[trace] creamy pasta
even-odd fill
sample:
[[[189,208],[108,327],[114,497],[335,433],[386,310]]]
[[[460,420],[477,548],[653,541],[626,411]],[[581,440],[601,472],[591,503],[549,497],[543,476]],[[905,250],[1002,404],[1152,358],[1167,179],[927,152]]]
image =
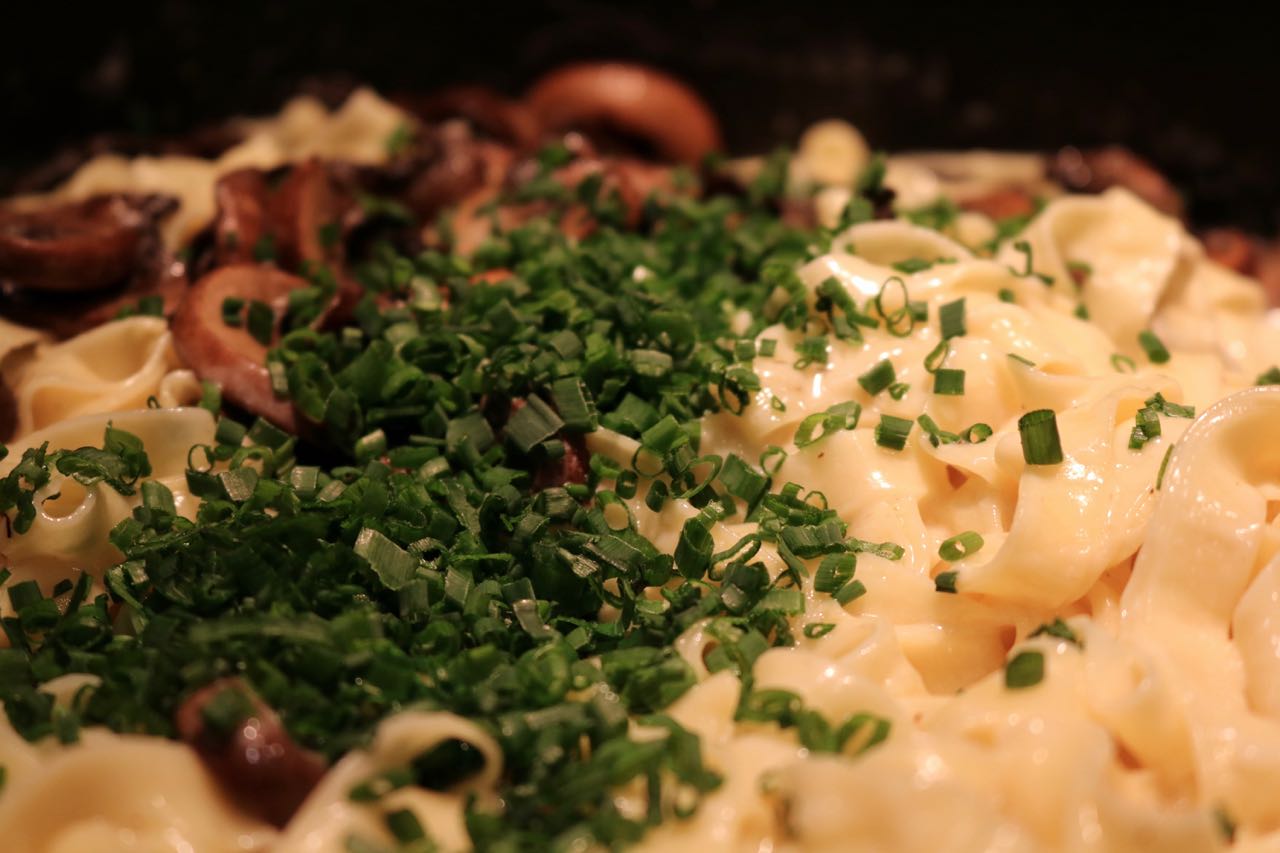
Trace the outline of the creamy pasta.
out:
[[[796,642],[763,649],[750,669],[752,691],[785,691],[830,722],[855,721],[835,751],[807,747],[799,725],[742,715],[743,681],[713,659],[726,641],[718,616],[691,620],[672,645],[693,679],[664,712],[700,740],[702,760],[719,777],[680,818],[661,821],[639,840],[636,849],[778,851],[1127,851],[1280,850],[1280,503],[1280,388],[1255,385],[1280,358],[1280,329],[1256,284],[1212,262],[1182,225],[1119,187],[1096,196],[1058,195],[1014,238],[984,248],[996,227],[982,214],[960,215],[936,230],[903,218],[859,222],[832,234],[828,247],[791,266],[815,317],[845,304],[878,321],[841,336],[739,313],[731,324],[751,337],[757,378],[740,412],[715,410],[700,417],[700,456],[765,461],[774,491],[799,483],[810,505],[831,509],[855,542],[856,570],[833,589],[821,554],[802,555],[801,609],[788,617]],[[504,808],[499,785],[510,764],[492,728],[447,710],[406,702],[331,766],[284,826],[269,826],[220,789],[193,745],[94,725],[65,745],[52,735],[30,744],[0,721],[0,847],[34,853],[121,851],[339,851],[354,837],[380,851],[402,841],[388,815],[410,813],[443,851],[473,845],[472,812]],[[177,516],[197,519],[190,449],[221,442],[197,379],[177,357],[165,319],[133,316],[54,344],[32,329],[0,324],[0,363],[16,404],[17,426],[0,477],[10,474],[28,449],[95,447],[109,425],[141,438],[153,480],[168,487]],[[177,191],[185,210],[167,236],[181,242],[209,219],[213,176],[236,164],[273,164],[308,154],[376,160],[399,118],[370,94],[356,94],[338,114],[298,101],[215,164],[95,160],[60,192],[107,188]],[[49,595],[63,578],[88,575],[95,595],[123,557],[110,532],[148,508],[145,496],[56,472],[36,493],[31,529],[0,539],[8,585],[34,579]],[[584,436],[587,449],[616,467],[597,471],[617,513],[662,553],[678,555],[703,506],[687,493],[653,506],[649,481],[626,496],[620,484],[650,451],[643,440],[604,426]],[[837,125],[805,137],[789,177],[818,186],[818,218],[837,223],[869,158],[865,142]],[[409,783],[371,801],[351,791],[447,741],[461,743],[479,769],[443,791]],[[904,210],[976,190],[947,184],[954,164],[925,157],[892,161],[886,179]],[[100,683],[88,672],[63,675],[39,687],[55,707],[76,708]],[[619,781],[610,798],[619,815],[645,816],[653,793],[643,777]],[[726,553],[761,531],[739,514],[708,524],[714,552]],[[778,539],[764,538],[757,556],[773,581],[794,569]],[[663,723],[634,712],[625,727],[640,744],[668,737]],[[1059,457],[1041,452],[1028,413],[1049,411]],[[970,180],[981,182],[1000,169],[984,159]],[[666,606],[661,584],[644,591],[654,609]],[[583,687],[575,702],[611,690],[602,682]],[[210,456],[210,477],[234,469]],[[7,596],[0,612],[18,622]]]

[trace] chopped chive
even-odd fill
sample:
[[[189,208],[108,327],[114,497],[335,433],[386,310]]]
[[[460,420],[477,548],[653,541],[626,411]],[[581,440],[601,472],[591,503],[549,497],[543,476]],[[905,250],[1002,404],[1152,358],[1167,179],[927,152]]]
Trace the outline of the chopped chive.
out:
[[[1000,301],[1007,303],[1016,303],[1016,297],[1014,291],[1008,288],[1001,288],[998,292],[997,296]]]
[[[972,444],[981,443],[993,435],[993,429],[987,424],[979,422],[971,426],[961,435],[964,441]]]
[[[1035,367],[1037,363],[1021,355],[1014,353],[1007,353],[1007,357],[1024,365],[1030,367]]]
[[[1159,418],[1159,414],[1155,408],[1149,406],[1145,406],[1138,410],[1135,416],[1135,425],[1131,432],[1128,447],[1132,450],[1141,450],[1147,442],[1161,435],[1161,426]]]
[[[1083,642],[1070,626],[1069,624],[1059,617],[1054,619],[1053,623],[1046,623],[1042,624],[1028,636],[1035,637],[1043,635],[1052,636],[1066,641],[1078,647],[1083,649]]]
[[[855,429],[861,414],[861,405],[855,402],[845,402],[833,405],[823,412],[811,414],[802,420],[797,429],[794,441],[798,448],[807,447],[838,431]]]
[[[1175,445],[1170,444],[1165,453],[1158,471],[1156,486],[1157,491],[1161,490],[1163,481],[1172,451]]]
[[[855,600],[863,596],[867,591],[865,586],[862,581],[855,579],[844,585],[834,596],[835,600],[842,606],[846,605]]]
[[[1272,366],[1268,370],[1258,375],[1254,384],[1261,386],[1268,385],[1275,385],[1280,384],[1280,367],[1276,366]]]
[[[939,556],[943,559],[949,561],[956,561],[972,555],[982,548],[984,543],[982,536],[975,531],[967,531],[942,541],[939,551]]]
[[[1121,354],[1117,353],[1112,355],[1110,359],[1112,367],[1117,372],[1126,373],[1135,373],[1137,368],[1136,362],[1131,358]]]
[[[784,449],[775,445],[771,445],[762,452],[759,462],[760,466],[765,473],[771,476],[777,473],[781,466],[785,461],[788,455]]]
[[[934,384],[933,393],[940,395],[960,396],[964,394],[966,372],[962,369],[941,368],[934,373]]]
[[[942,430],[934,420],[927,414],[921,414],[917,420],[927,435],[932,446],[937,447],[943,444],[951,444],[961,441],[961,436]]]
[[[934,347],[926,357],[924,361],[925,368],[929,373],[934,373],[941,368],[949,355],[949,340],[943,339]]]
[[[221,416],[218,420],[215,432],[215,439],[216,443],[225,445],[240,446],[247,433],[247,428],[238,422]]]
[[[809,639],[818,639],[827,635],[836,627],[834,623],[808,623],[803,629],[804,636]]]
[[[1139,333],[1138,340],[1150,361],[1156,364],[1163,364],[1168,362],[1170,358],[1170,353],[1161,340],[1150,330],[1144,330]]]
[[[564,423],[552,407],[536,395],[531,395],[525,399],[525,404],[511,416],[506,425],[505,433],[508,439],[524,453],[529,453],[538,445],[551,438],[563,427]]]
[[[901,382],[896,382],[889,386],[888,392],[891,398],[899,402],[910,390],[910,384]]]
[[[405,844],[426,839],[426,834],[421,824],[413,812],[408,809],[400,809],[386,814],[385,822],[388,829],[398,842]]]
[[[1005,686],[1010,689],[1023,689],[1037,685],[1043,680],[1045,667],[1043,654],[1038,651],[1024,651],[1014,656],[1007,664],[1005,670]]]
[[[270,344],[274,334],[275,314],[272,308],[264,302],[257,300],[253,300],[248,303],[246,318],[246,328],[250,335],[257,341],[265,346]]]
[[[916,317],[911,308],[911,302],[906,284],[900,277],[892,276],[884,282],[872,301],[872,305],[876,311],[885,322],[886,331],[896,337],[908,337],[915,327]],[[886,311],[884,304],[884,297],[890,286],[896,283],[902,294],[902,306],[891,311]]]
[[[869,395],[874,396],[892,385],[896,378],[895,370],[890,359],[884,359],[859,376],[857,380],[859,384]]]
[[[941,306],[939,310],[939,320],[943,340],[965,335],[967,331],[966,326],[965,300],[963,297],[959,299]]]
[[[914,422],[909,419],[883,414],[875,429],[875,441],[878,445],[892,450],[899,451],[905,448],[906,442]]]
[[[221,304],[221,314],[224,325],[234,327],[239,327],[242,323],[242,316],[245,304],[245,299],[234,297],[226,297]]]
[[[577,432],[591,432],[597,427],[598,419],[594,404],[584,383],[578,377],[565,377],[554,382],[551,387],[551,396],[559,417],[563,422],[565,428]]]
[[[957,585],[958,571],[951,570],[939,573],[935,578],[935,590],[938,592],[955,594],[957,591]]]
[[[1024,458],[1028,465],[1052,465],[1062,463],[1064,459],[1055,413],[1047,408],[1026,413],[1019,419],[1018,423]]]
[[[931,268],[934,264],[934,262],[917,257],[913,257],[891,264],[894,269],[905,274],[914,274]]]

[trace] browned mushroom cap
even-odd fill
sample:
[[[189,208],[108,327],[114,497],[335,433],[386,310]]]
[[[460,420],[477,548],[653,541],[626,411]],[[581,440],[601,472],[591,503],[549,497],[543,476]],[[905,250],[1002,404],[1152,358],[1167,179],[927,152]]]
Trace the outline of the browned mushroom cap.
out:
[[[462,119],[483,134],[497,141],[521,150],[532,148],[538,143],[540,132],[536,118],[524,103],[512,100],[485,86],[464,85],[447,88],[424,96],[405,96],[394,99],[397,103],[424,121],[434,124],[454,119]]]
[[[289,293],[308,286],[307,281],[268,266],[240,264],[219,268],[202,277],[188,292],[173,317],[172,326],[175,347],[179,355],[202,379],[218,384],[229,401],[291,432],[297,432],[295,412],[290,402],[275,397],[266,365],[267,348],[241,327],[227,326],[223,319],[222,308],[225,299],[257,300],[271,305],[277,318],[283,317]]]
[[[20,287],[60,292],[97,290],[120,282],[130,275],[138,256],[148,221],[138,202],[123,196],[111,195],[29,211],[0,210],[0,278],[10,279]]]
[[[265,172],[255,168],[245,168],[228,173],[217,181],[214,192],[217,209],[213,230],[215,258],[220,265],[254,261],[254,249],[264,237],[270,233],[269,190]]]
[[[1050,174],[1072,191],[1095,193],[1116,186],[1124,187],[1166,214],[1180,218],[1184,211],[1182,199],[1171,183],[1150,164],[1122,146],[1111,146],[1089,151],[1081,151],[1073,147],[1064,148],[1054,157],[1050,165]]]
[[[180,705],[175,715],[175,726],[181,739],[194,748],[206,766],[222,787],[241,807],[277,826],[284,826],[325,772],[325,764],[321,757],[299,746],[286,732],[278,716],[237,679],[223,679],[201,688]]]
[[[710,108],[692,89],[669,75],[645,66],[620,63],[588,63],[572,65],[552,72],[539,79],[526,94],[526,99],[544,132],[558,132],[573,129],[590,130],[598,127],[647,142],[665,160],[697,165],[705,155],[718,149],[721,144],[719,127]]]
[[[1036,211],[1035,200],[1029,192],[1023,189],[1010,187],[993,191],[983,195],[967,199],[959,203],[962,209],[981,213],[993,219],[1005,219],[1010,217],[1030,215]]]
[[[493,142],[476,139],[463,124],[450,122],[439,128],[435,134],[436,150],[425,166],[414,178],[405,193],[405,199],[412,210],[425,220],[431,219],[444,209],[458,203],[471,193],[486,186],[495,186],[503,182],[515,158],[511,149]]]
[[[338,264],[343,258],[343,235],[354,225],[360,214],[350,176],[344,173],[339,164],[328,163],[312,158],[295,166],[280,184],[273,200],[272,213],[278,242],[277,249],[284,263],[299,266],[306,262]]]
[[[1257,247],[1257,256],[1252,274],[1256,277],[1267,296],[1270,306],[1280,306],[1280,242],[1264,243]]]
[[[257,259],[264,249],[283,266],[296,269],[306,262],[335,263],[342,261],[343,238],[360,216],[351,175],[345,174],[339,165],[312,159],[297,164],[274,185],[265,172],[255,169],[236,170],[220,179],[214,189],[218,210],[214,226],[215,246],[219,264],[242,263]]]
[[[1240,230],[1232,228],[1215,228],[1205,234],[1203,240],[1206,252],[1209,258],[1237,272],[1248,275],[1254,273],[1257,257],[1257,250],[1254,240]]]

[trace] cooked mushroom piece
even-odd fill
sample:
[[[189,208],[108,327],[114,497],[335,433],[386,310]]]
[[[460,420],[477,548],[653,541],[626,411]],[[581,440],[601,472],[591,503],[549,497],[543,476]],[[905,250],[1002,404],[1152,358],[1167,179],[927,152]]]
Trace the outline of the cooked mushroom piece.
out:
[[[1052,159],[1050,174],[1071,191],[1095,193],[1117,186],[1126,188],[1159,210],[1171,216],[1182,217],[1184,210],[1182,198],[1173,185],[1149,163],[1122,146],[1110,146],[1098,149],[1082,151],[1073,147],[1064,148]]]
[[[254,253],[270,232],[269,191],[266,175],[261,169],[247,168],[231,172],[221,177],[215,185],[214,193],[217,211],[213,227],[214,251],[218,265],[250,262],[255,260]]]
[[[180,705],[175,715],[175,724],[179,737],[194,749],[221,786],[241,807],[277,826],[284,826],[325,772],[325,763],[320,756],[301,747],[289,736],[277,714],[237,679],[222,679],[199,689]]]
[[[144,198],[118,195],[99,195],[83,201],[30,210],[0,209],[0,278],[8,279],[21,288],[62,292],[80,292],[98,290],[124,281],[134,269],[144,244],[150,221]]]
[[[272,307],[276,329],[287,307],[289,293],[308,286],[305,280],[268,266],[240,264],[219,268],[205,275],[189,290],[174,315],[172,325],[175,347],[179,355],[202,379],[216,383],[229,401],[292,432],[297,432],[297,420],[291,401],[278,398],[273,391],[266,363],[267,347],[249,333],[243,322],[237,327],[224,322],[223,307],[226,300],[239,300],[246,306],[254,300]]]
[[[413,179],[405,193],[407,204],[424,220],[431,220],[444,209],[458,203],[471,193],[484,187],[499,185],[506,176],[513,160],[512,150],[500,144],[475,138],[462,122],[449,122],[437,128],[433,134],[434,150],[422,169]]]
[[[526,104],[508,98],[485,86],[465,85],[452,87],[423,96],[409,96],[397,98],[396,102],[426,122],[433,124],[446,122],[453,119],[462,119],[479,133],[505,145],[521,150],[531,149],[537,144],[540,133],[537,120]]]
[[[720,148],[721,140],[718,124],[709,106],[688,86],[671,76],[646,66],[622,63],[583,63],[555,70],[535,82],[526,95],[525,102],[530,106],[544,134],[576,129],[591,135],[592,130],[631,138],[646,144],[663,160],[696,165],[708,154]]]

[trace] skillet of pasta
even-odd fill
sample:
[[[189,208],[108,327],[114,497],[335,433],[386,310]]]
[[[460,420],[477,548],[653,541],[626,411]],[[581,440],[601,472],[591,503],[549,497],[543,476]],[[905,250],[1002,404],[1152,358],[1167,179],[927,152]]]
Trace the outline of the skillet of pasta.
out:
[[[335,107],[301,97],[274,118],[233,122],[234,142],[215,155],[96,156],[47,192],[11,199],[0,211],[0,427],[0,580],[0,848],[28,853],[503,850],[980,851],[1280,851],[1280,331],[1260,284],[1186,230],[1176,193],[1143,163],[1117,150],[1063,154],[873,154],[852,125],[826,121],[770,157],[724,159],[714,117],[694,92],[653,69],[609,64],[558,70],[516,101],[473,87],[392,102],[363,89]]]

